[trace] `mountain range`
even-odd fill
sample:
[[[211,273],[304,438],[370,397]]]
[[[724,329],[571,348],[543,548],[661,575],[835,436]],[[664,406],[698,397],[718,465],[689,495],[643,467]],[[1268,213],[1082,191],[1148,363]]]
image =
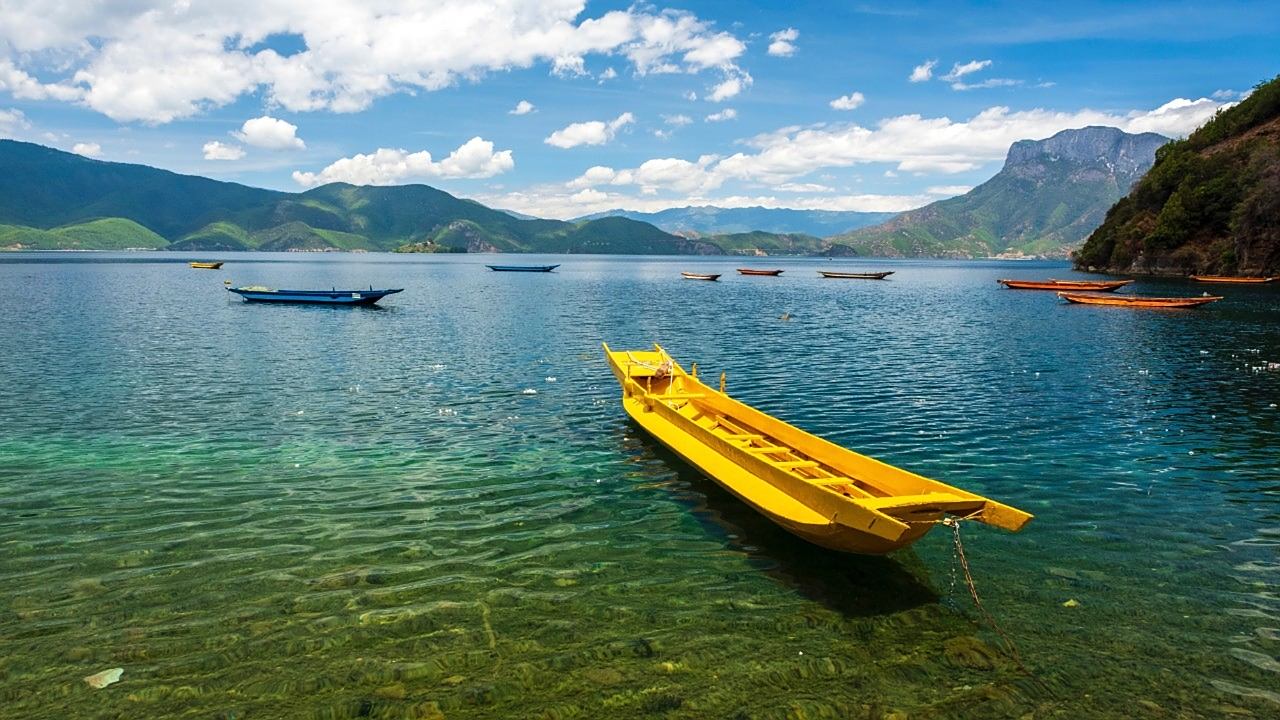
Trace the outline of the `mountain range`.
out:
[[[750,233],[756,231],[807,235],[824,237],[880,223],[896,215],[890,212],[873,212],[810,210],[760,207],[724,208],[713,206],[691,206],[679,208],[672,208],[650,213],[616,209],[579,217],[577,221],[592,220],[604,217],[623,217],[652,224],[667,232],[692,237],[709,235]]]
[[[1007,253],[1013,255],[1065,256],[1102,222],[1107,211],[1154,163],[1157,149],[1170,139],[1154,133],[1130,134],[1113,127],[1094,127],[1062,131],[1045,140],[1022,140],[1012,144],[1001,172],[967,193],[903,213],[885,223],[828,238],[833,243],[850,246],[857,254],[898,257],[979,257]]]
[[[1161,147],[1154,166],[1134,188],[1108,212],[1104,223],[1093,232],[1074,260],[1080,269],[1163,274],[1280,275],[1280,76],[1257,86],[1247,98],[1220,113],[1185,139]]]
[[[676,236],[645,223],[622,218],[605,218],[577,223],[539,219],[522,219],[425,185],[371,187],[332,183],[301,193],[287,193],[173,173],[145,166],[100,161],[30,143],[0,140],[0,247],[44,249],[88,249],[165,248],[179,250],[392,250],[431,251],[680,254],[719,254],[726,252],[712,241]]]

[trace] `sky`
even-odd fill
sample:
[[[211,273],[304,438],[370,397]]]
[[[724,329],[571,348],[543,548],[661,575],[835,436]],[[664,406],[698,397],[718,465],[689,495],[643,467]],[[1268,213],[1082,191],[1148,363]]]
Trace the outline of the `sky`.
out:
[[[0,0],[0,136],[47,145],[103,160],[136,163],[294,193],[332,181],[382,185],[425,183],[488,205],[544,217],[569,218],[615,208],[648,211],[691,205],[750,206],[899,212],[965,191],[998,172],[1010,144],[1092,124],[1181,137],[1280,71],[1278,2],[992,2],[790,3],[712,2],[648,3],[500,0],[397,2],[386,0],[79,0]]]

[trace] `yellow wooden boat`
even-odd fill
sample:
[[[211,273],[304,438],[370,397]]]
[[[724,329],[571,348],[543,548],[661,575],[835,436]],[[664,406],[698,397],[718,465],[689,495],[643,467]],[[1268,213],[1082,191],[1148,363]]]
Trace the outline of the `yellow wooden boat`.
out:
[[[1017,532],[1033,517],[1028,513],[847,450],[730,398],[723,390],[712,389],[687,372],[659,346],[647,351],[613,351],[605,344],[606,359],[623,389],[623,406],[629,416],[658,441],[769,519],[801,538],[836,551],[879,555],[911,545],[947,516],[972,519]]]
[[[192,261],[188,263],[191,268],[200,269],[220,269],[224,262],[210,262]]]

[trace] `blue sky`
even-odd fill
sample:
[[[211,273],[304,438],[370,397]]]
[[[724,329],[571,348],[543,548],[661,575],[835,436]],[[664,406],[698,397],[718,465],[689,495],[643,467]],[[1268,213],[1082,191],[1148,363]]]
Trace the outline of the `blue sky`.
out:
[[[425,183],[499,207],[565,218],[614,207],[647,210],[692,204],[898,211],[963,191],[995,174],[1010,143],[1092,123],[1182,135],[1254,85],[1280,72],[1275,38],[1280,2],[883,3],[776,4],[729,2],[634,4],[572,0],[457,2],[239,0],[61,4],[7,0],[0,28],[0,134],[100,157],[291,191],[334,180],[373,184]]]

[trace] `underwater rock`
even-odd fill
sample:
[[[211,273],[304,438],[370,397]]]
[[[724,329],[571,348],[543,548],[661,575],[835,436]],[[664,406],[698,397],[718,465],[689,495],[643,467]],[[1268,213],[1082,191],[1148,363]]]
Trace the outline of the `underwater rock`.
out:
[[[582,676],[587,680],[595,684],[608,686],[618,684],[624,682],[624,677],[621,672],[613,668],[587,668],[582,672]]]
[[[1145,699],[1139,699],[1136,704],[1140,706],[1151,713],[1158,715],[1162,715],[1164,711],[1162,707],[1153,701]]]
[[[448,686],[455,687],[466,681],[465,677],[461,675],[453,675],[442,680],[442,683]]]
[[[445,720],[445,716],[437,702],[433,701],[429,701],[414,705],[409,709],[404,717],[411,718],[415,720]]]
[[[955,667],[961,667],[982,670],[990,670],[995,669],[999,655],[996,651],[980,639],[973,636],[961,636],[952,638],[944,642],[944,657],[949,664]]]
[[[101,689],[119,681],[123,673],[123,668],[112,668],[95,674],[84,677],[83,680],[91,687],[95,689]]]
[[[66,651],[65,656],[67,660],[75,662],[87,660],[92,657],[93,653],[91,648],[84,646],[74,646]]]
[[[378,688],[373,692],[374,696],[380,699],[391,700],[403,700],[407,695],[407,689],[403,683],[395,683]]]

